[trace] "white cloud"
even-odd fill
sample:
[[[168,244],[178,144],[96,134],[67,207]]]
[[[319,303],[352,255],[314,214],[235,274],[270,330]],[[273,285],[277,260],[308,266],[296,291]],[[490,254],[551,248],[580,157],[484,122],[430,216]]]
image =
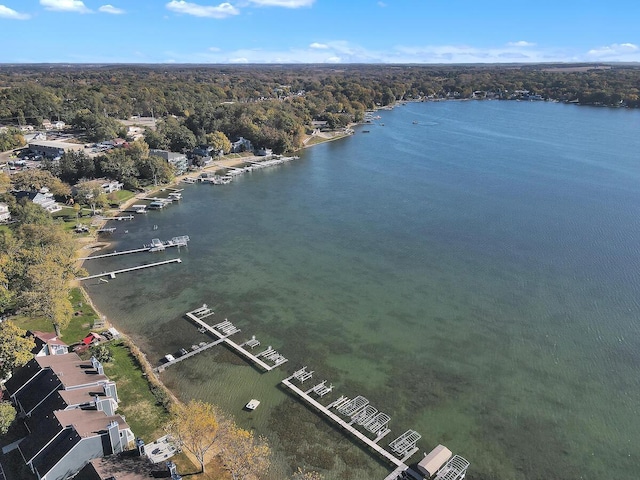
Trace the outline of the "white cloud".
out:
[[[217,6],[207,6],[189,2],[182,0],[173,0],[166,4],[166,8],[174,12],[178,13],[191,15],[199,17],[204,17],[220,19],[239,14],[239,10],[237,9],[229,3],[222,3]]]
[[[232,58],[227,61],[230,63],[249,63],[249,61],[247,58],[243,57],[240,57],[236,58]]]
[[[513,42],[509,42],[508,41],[507,46],[514,47],[532,47],[536,45],[535,43],[529,42],[522,40],[520,41]]]
[[[383,8],[387,6],[387,4],[381,1],[378,1],[377,4],[379,7]]]
[[[316,49],[325,49],[329,48],[328,45],[319,43],[318,42],[314,42],[309,45],[309,48]]]
[[[624,43],[620,44],[613,44],[596,48],[588,51],[587,55],[592,59],[618,61],[640,61],[640,47],[631,43]]]
[[[57,11],[63,11],[83,13],[89,13],[90,11],[85,5],[82,0],[40,0],[40,4],[48,10]]]
[[[26,20],[30,18],[30,15],[18,12],[4,5],[0,5],[0,18],[5,18],[19,20]]]
[[[290,8],[310,7],[316,0],[248,0],[253,4],[260,6],[272,6]]]
[[[217,47],[210,47],[207,49],[211,52],[217,52],[221,51],[221,49]]]
[[[100,6],[98,10],[103,13],[113,14],[115,15],[124,14],[125,12],[124,10],[113,6],[109,4]]]

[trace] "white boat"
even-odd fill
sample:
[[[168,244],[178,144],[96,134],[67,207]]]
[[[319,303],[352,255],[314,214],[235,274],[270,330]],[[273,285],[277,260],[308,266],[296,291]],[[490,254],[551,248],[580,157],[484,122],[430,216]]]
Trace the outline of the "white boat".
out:
[[[259,406],[260,402],[260,401],[256,399],[251,399],[245,406],[245,408],[252,411],[256,409]]]
[[[169,354],[168,354],[164,356],[164,358],[166,361],[167,362],[171,362],[175,360],[175,357],[173,355]]]

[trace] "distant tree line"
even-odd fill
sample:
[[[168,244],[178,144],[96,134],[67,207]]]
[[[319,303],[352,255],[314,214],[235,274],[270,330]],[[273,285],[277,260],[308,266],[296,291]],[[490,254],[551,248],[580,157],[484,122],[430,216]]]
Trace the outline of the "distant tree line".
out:
[[[413,65],[348,65],[339,67],[323,65],[211,66],[110,66],[99,67],[74,66],[70,67],[30,66],[3,67],[0,71],[0,123],[16,125],[41,124],[44,119],[59,119],[86,132],[88,139],[96,141],[123,135],[122,127],[114,120],[139,115],[168,119],[157,135],[146,138],[150,145],[182,150],[206,141],[206,135],[219,130],[231,139],[242,135],[256,146],[270,148],[279,153],[300,147],[305,128],[313,120],[325,120],[334,129],[362,120],[365,110],[388,105],[398,101],[431,98],[472,98],[477,91],[490,92],[497,98],[518,98],[513,92],[524,91],[550,99],[594,105],[638,107],[640,103],[640,67],[624,65],[526,65],[417,66]]]

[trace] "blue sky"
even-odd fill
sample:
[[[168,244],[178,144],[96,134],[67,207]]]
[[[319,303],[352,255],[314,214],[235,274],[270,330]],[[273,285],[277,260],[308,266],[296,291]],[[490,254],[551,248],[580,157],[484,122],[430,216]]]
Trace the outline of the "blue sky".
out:
[[[0,0],[0,63],[58,62],[63,63],[436,63],[541,62],[640,62],[640,0],[539,0],[532,2],[516,0],[343,0],[155,0]]]

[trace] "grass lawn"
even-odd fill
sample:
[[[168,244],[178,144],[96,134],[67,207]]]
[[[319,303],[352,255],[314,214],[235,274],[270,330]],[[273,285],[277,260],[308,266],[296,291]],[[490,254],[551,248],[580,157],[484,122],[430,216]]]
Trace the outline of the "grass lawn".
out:
[[[176,464],[178,473],[183,476],[183,478],[188,476],[190,480],[231,480],[231,476],[227,471],[223,469],[218,460],[216,459],[206,465],[206,471],[202,474],[197,473],[200,469],[199,464],[193,463],[185,453],[182,453],[170,458]]]
[[[161,427],[168,417],[163,407],[157,404],[157,401],[150,389],[147,380],[137,362],[124,342],[117,341],[107,344],[113,355],[113,360],[105,365],[105,373],[109,378],[117,383],[118,394],[120,401],[118,413],[125,416],[134,434],[142,439],[148,444],[163,434]]]
[[[70,295],[74,313],[78,313],[78,315],[73,315],[68,326],[61,331],[62,339],[67,345],[71,345],[80,341],[90,332],[93,325],[93,321],[97,318],[97,314],[90,305],[85,300],[79,288],[72,288]],[[50,321],[44,318],[36,317],[28,317],[18,315],[11,319],[17,326],[25,330],[36,330],[46,332],[53,332],[54,328]]]
[[[134,197],[135,193],[127,190],[118,190],[108,195],[109,202],[113,206],[118,206],[121,204]]]
[[[76,212],[73,208],[69,207],[63,207],[60,211],[53,214],[52,217],[64,223],[64,229],[68,231],[74,230],[76,225],[80,223],[80,224],[91,225],[91,210],[87,208],[83,208],[81,211],[82,217],[78,218]]]

